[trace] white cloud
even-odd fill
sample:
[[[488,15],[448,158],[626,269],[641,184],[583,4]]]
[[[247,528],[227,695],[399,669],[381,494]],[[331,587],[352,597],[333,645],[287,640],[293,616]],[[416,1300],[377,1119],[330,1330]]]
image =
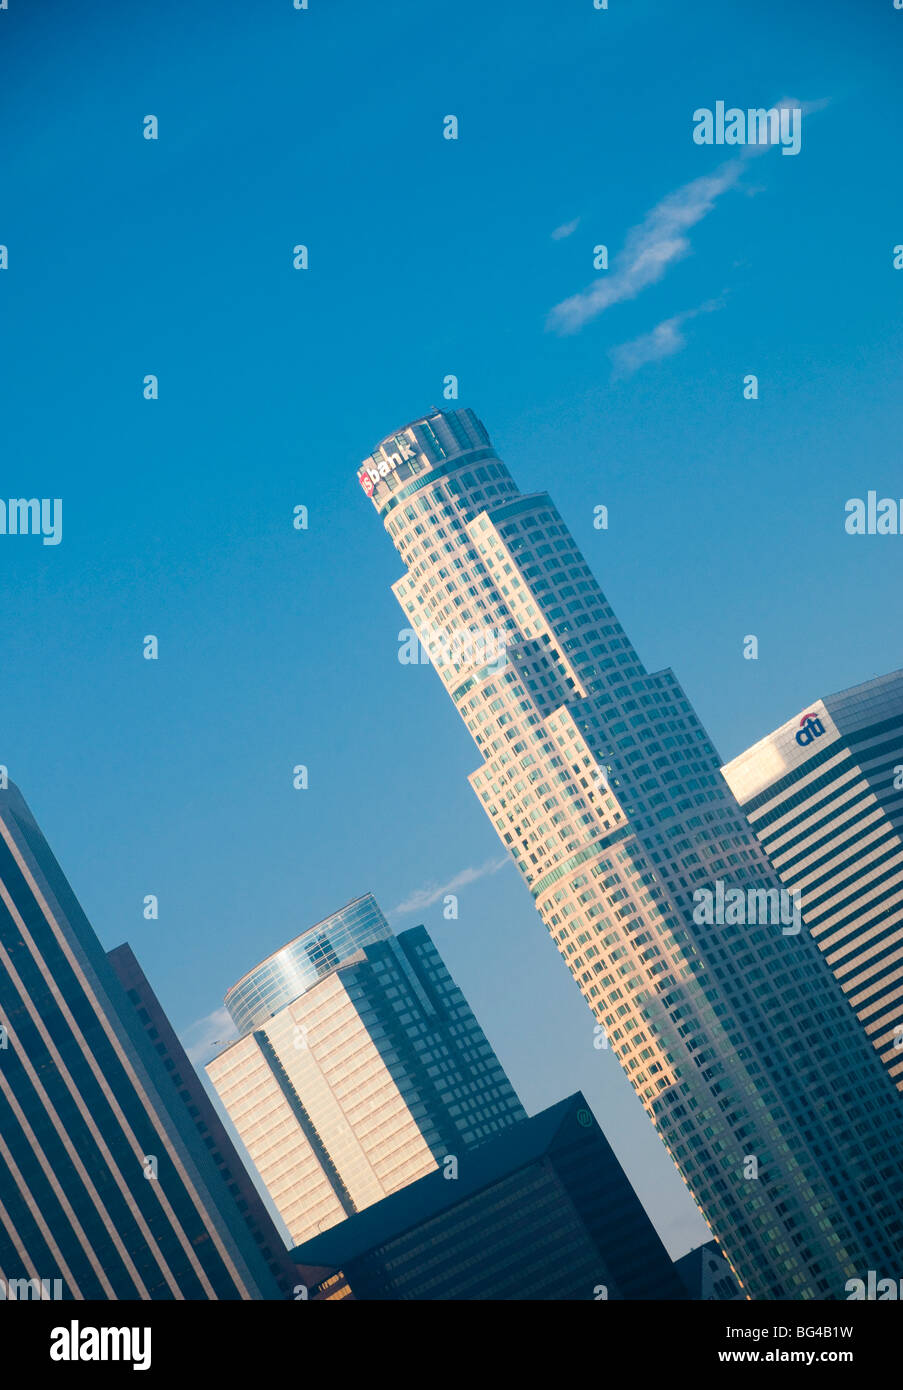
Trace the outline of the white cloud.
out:
[[[556,228],[551,234],[551,238],[557,240],[566,238],[572,235],[576,230],[580,221],[579,217],[571,221]]]
[[[441,885],[432,884],[412,891],[405,900],[387,914],[389,918],[422,910],[433,904],[446,894],[486,876],[497,872],[511,861],[508,855],[498,859],[488,860],[480,867],[466,867],[447,882]]]
[[[692,248],[687,233],[712,211],[721,195],[736,186],[749,161],[775,147],[767,143],[741,146],[739,153],[719,165],[713,173],[696,178],[665,197],[648,212],[642,222],[630,230],[610,272],[595,280],[583,290],[554,306],[548,316],[547,327],[560,334],[574,333],[614,304],[635,298],[644,289],[662,279],[669,267],[686,256]],[[776,106],[799,107],[805,115],[821,110],[828,104],[826,100],[806,104],[785,98]],[[663,323],[662,342],[667,341],[668,331]]]
[[[216,1044],[234,1040],[238,1035],[229,1011],[223,1006],[188,1026],[181,1039],[190,1060],[195,1064],[209,1061]]]
[[[708,313],[721,307],[724,300],[715,300],[673,316],[661,322],[651,331],[627,342],[618,345],[610,350],[616,377],[628,376],[649,362],[660,360],[677,352],[685,345],[686,341],[680,330],[684,323],[702,313]]]
[[[559,303],[549,312],[548,327],[562,334],[573,333],[614,304],[636,297],[641,291],[662,278],[671,264],[689,254],[690,242],[685,234],[712,210],[721,194],[736,185],[748,157],[743,155],[724,162],[711,174],[697,178],[663,199],[628,233],[623,250],[615,260],[612,271],[596,280],[584,290]]]

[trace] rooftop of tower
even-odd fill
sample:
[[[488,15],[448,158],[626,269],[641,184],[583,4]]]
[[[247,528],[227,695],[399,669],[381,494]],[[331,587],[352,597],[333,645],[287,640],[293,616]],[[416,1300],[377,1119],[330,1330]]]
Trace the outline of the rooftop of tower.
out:
[[[264,967],[295,945],[302,942],[310,935],[316,933],[343,916],[347,912],[360,904],[371,903],[379,910],[372,893],[367,892],[352,900],[317,922],[309,926],[250,968],[227,992],[227,997]]]
[[[412,418],[387,434],[376,446],[378,448],[395,437],[399,433],[421,424],[428,423],[435,418],[446,415],[453,412],[433,406],[428,412]]]
[[[316,984],[327,973],[365,947],[378,941],[392,938],[393,933],[372,894],[366,893],[314,924],[259,962],[225,993],[224,1002],[240,1035],[245,1036]]]
[[[431,413],[414,418],[383,438],[358,467],[358,480],[377,506],[374,489],[381,490],[385,501],[383,485],[390,474],[398,481],[423,468],[448,463],[462,455],[482,450],[493,452],[492,442],[482,422],[469,407],[442,410],[434,407]]]

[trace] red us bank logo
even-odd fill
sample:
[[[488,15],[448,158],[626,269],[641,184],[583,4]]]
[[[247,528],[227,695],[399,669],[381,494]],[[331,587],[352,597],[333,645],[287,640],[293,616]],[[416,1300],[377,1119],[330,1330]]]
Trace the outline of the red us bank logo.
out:
[[[372,496],[374,488],[374,483],[367,470],[359,475],[360,484],[367,495]]]
[[[816,714],[809,712],[800,719],[800,727],[795,735],[795,740],[800,747],[806,747],[816,738],[824,734],[825,730],[821,721]]]

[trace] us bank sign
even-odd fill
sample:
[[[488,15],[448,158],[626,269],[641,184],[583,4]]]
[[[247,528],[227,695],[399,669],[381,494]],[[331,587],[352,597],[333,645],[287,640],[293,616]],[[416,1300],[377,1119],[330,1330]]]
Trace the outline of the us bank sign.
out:
[[[375,485],[392,474],[401,463],[416,456],[416,452],[410,441],[401,436],[396,436],[394,441],[396,448],[393,452],[387,452],[385,445],[381,445],[381,454],[372,456],[363,462],[358,476],[361,485],[367,496],[372,496]]]

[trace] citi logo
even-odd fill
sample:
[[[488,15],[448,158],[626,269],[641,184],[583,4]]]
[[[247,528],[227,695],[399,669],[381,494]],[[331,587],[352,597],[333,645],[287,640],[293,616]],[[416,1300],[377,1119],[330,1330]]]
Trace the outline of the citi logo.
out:
[[[81,1326],[77,1320],[72,1320],[68,1326],[58,1326],[51,1330],[50,1358],[55,1361],[132,1361],[132,1369],[141,1371],[149,1369],[151,1364],[151,1328],[120,1328]]]
[[[804,715],[800,721],[800,726],[795,735],[795,740],[800,747],[807,747],[816,738],[826,733],[824,727],[818,716],[811,712]]]

